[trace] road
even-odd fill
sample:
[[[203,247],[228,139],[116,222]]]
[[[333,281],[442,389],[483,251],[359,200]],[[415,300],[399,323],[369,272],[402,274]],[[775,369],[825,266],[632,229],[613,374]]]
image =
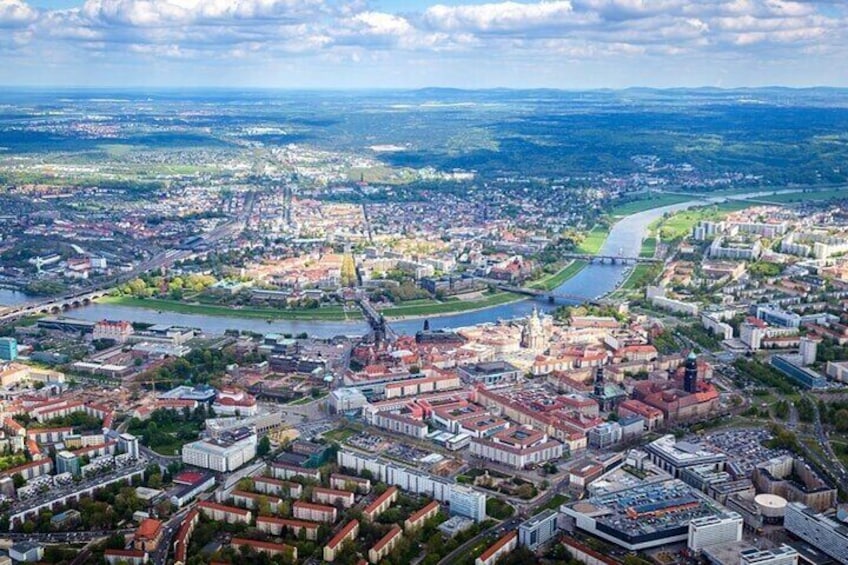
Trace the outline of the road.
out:
[[[848,472],[845,467],[835,453],[831,445],[828,435],[826,434],[822,424],[818,403],[815,398],[807,397],[811,401],[814,408],[814,425],[817,438],[822,447],[830,459],[831,466],[829,468],[839,481],[840,488],[844,491],[848,490]]]
[[[155,565],[164,565],[166,561],[172,542],[173,537],[178,530],[183,520],[195,503],[192,502],[168,519],[163,525],[163,535],[155,551],[150,556],[150,561]]]
[[[473,548],[479,541],[485,537],[494,534],[501,536],[508,531],[516,528],[521,521],[518,517],[513,517],[504,522],[495,525],[488,529],[483,531],[476,536],[468,540],[439,561],[437,565],[451,565],[459,561],[461,557]]]

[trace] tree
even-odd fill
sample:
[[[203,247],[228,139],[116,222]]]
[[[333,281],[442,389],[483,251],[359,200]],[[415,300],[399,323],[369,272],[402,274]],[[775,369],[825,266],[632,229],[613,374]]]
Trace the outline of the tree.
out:
[[[270,440],[268,436],[263,436],[258,443],[257,448],[257,456],[262,457],[266,455],[270,452],[271,446]]]
[[[26,484],[26,480],[21,473],[16,473],[12,475],[13,482],[15,489],[19,489]]]

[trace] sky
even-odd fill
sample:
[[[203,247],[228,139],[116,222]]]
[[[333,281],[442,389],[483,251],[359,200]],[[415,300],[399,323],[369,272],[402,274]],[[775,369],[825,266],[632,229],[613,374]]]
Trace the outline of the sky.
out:
[[[848,86],[848,0],[546,0],[542,1],[482,0],[0,0],[0,85],[59,87],[414,88],[434,86],[466,88],[555,88],[576,89],[645,87]]]

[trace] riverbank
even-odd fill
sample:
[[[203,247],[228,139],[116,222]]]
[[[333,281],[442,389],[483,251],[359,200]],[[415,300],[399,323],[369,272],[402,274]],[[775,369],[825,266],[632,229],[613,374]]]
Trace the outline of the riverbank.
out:
[[[582,260],[573,260],[568,264],[557,272],[542,278],[527,285],[530,288],[551,291],[555,289],[574,276],[587,266],[589,262]]]
[[[96,300],[98,304],[122,306],[182,314],[215,316],[223,317],[275,320],[299,320],[356,321],[362,320],[361,311],[357,308],[345,308],[341,306],[334,306],[310,309],[241,308],[237,307],[187,303],[179,301],[121,296],[116,297],[109,296]]]
[[[527,297],[513,293],[498,291],[478,300],[455,301],[425,304],[414,304],[397,306],[380,310],[387,320],[407,320],[430,317],[434,317],[473,312],[521,301],[527,300]],[[581,260],[576,260],[571,262],[557,272],[532,282],[526,287],[548,291],[552,291],[576,275],[589,263]]]

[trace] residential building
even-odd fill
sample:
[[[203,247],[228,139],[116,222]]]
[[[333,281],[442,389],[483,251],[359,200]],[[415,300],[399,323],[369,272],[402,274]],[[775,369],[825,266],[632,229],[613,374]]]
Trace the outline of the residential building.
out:
[[[501,557],[510,553],[518,547],[518,533],[514,530],[505,534],[492,545],[485,550],[475,561],[475,565],[494,565]]]
[[[563,453],[563,444],[556,440],[550,439],[545,433],[537,431],[531,428],[522,426],[515,428],[509,428],[496,433],[489,438],[472,438],[470,445],[470,453],[478,457],[498,462],[516,468],[524,468],[533,464],[541,464],[559,459]]]
[[[344,508],[349,508],[354,505],[355,497],[353,492],[320,487],[313,487],[312,502],[332,505],[336,505],[339,501]]]
[[[369,562],[375,565],[377,564],[392,551],[402,538],[402,531],[400,527],[396,525],[393,525],[389,532],[382,538],[371,548],[369,549],[368,556]]]
[[[367,494],[371,489],[371,482],[369,479],[336,473],[330,474],[330,487],[335,489],[355,491],[361,494]]]
[[[451,488],[449,501],[450,515],[459,515],[467,517],[479,523],[486,519],[486,495],[468,487],[460,485],[455,485]]]
[[[436,501],[432,501],[419,510],[410,515],[404,523],[404,530],[408,532],[420,528],[429,519],[437,515],[440,509],[440,504]]]
[[[281,536],[287,530],[291,531],[295,536],[300,536],[302,531],[306,539],[311,540],[317,539],[318,530],[321,525],[320,523],[301,520],[290,519],[268,516],[260,516],[256,518],[256,528],[260,531],[271,534],[275,536]]]
[[[13,544],[8,548],[9,556],[16,562],[37,562],[43,560],[44,550],[43,545],[29,541],[22,541]]]
[[[272,556],[281,555],[286,556],[289,562],[297,562],[297,548],[286,544],[281,544],[234,537],[230,542],[231,547],[238,550],[244,547],[248,547],[259,553],[263,553]]]
[[[302,520],[317,522],[334,523],[337,518],[337,510],[335,507],[310,503],[301,501],[295,501],[292,505],[293,514],[294,518]]]
[[[198,510],[212,520],[221,521],[232,524],[239,523],[250,524],[252,515],[250,510],[224,505],[209,501],[202,501],[197,504]]]
[[[301,497],[303,488],[301,484],[295,482],[287,481],[262,476],[258,476],[254,478],[253,484],[256,491],[263,494],[282,496],[296,499]]]
[[[362,515],[363,519],[370,521],[374,520],[387,509],[397,500],[398,494],[398,488],[394,486],[389,486],[384,493],[379,496],[363,510]]]
[[[336,556],[343,546],[346,541],[355,539],[359,532],[359,521],[354,519],[347,523],[325,546],[323,550],[323,560],[329,562],[333,562]]]
[[[122,549],[106,549],[104,553],[105,560],[111,565],[142,565],[148,562],[148,554],[141,550],[132,549],[128,550]]]
[[[137,550],[141,550],[147,552],[154,552],[157,548],[163,534],[163,526],[161,521],[152,518],[148,518],[142,521],[135,533],[133,543],[133,547]]]

